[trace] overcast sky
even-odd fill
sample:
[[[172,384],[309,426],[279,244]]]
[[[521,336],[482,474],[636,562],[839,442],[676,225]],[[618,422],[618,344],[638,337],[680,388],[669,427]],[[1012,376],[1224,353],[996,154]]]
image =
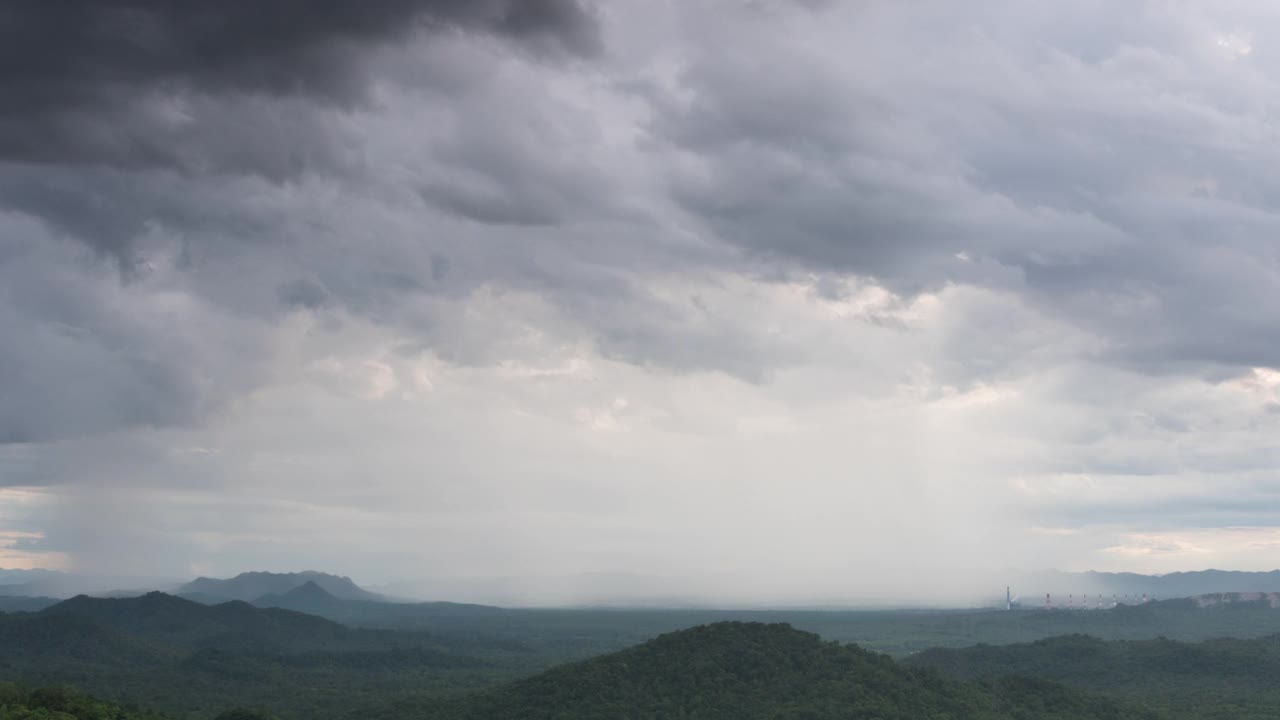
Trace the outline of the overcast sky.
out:
[[[565,603],[625,595],[778,601],[951,598],[995,584],[1006,567],[1154,571],[1208,568],[1273,569],[1280,537],[1280,6],[1270,2],[743,0],[432,0],[205,2],[17,0],[0,8],[0,566],[174,576],[317,568],[373,584],[410,580],[436,598]]]

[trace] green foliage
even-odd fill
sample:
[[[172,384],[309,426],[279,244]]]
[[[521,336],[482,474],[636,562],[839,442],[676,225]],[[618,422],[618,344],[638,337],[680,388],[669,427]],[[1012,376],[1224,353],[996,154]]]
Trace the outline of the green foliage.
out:
[[[977,643],[1010,644],[1069,634],[1086,634],[1107,640],[1165,638],[1195,642],[1218,637],[1250,638],[1280,633],[1280,612],[1262,603],[1244,603],[1197,609],[1188,601],[1166,601],[1099,611],[1029,610],[1010,612],[991,610],[928,611],[608,609],[510,609],[443,603],[394,604],[337,600],[327,603],[296,608],[352,626],[404,630],[424,630],[473,654],[477,645],[485,652],[500,648],[535,658],[539,666],[621,650],[666,632],[722,621],[785,623],[832,640],[857,643],[863,647],[901,657],[935,647],[964,647]]]
[[[158,715],[102,701],[68,688],[50,687],[31,689],[8,683],[0,683],[0,720],[160,720]]]
[[[1274,683],[1280,675],[1280,635],[1257,639],[1219,639],[1191,645],[1163,638],[1140,641],[1102,641],[1081,634],[1001,647],[980,645],[964,649],[933,649],[909,659],[910,666],[931,668],[960,679],[1006,676],[1013,674],[1044,678],[1162,709],[1170,718],[1239,720],[1280,717],[1280,690]]]
[[[428,632],[348,628],[332,621],[287,610],[256,608],[240,601],[208,606],[158,593],[135,598],[113,599],[78,597],[36,613],[0,614],[0,676],[34,684],[67,683],[114,700],[134,702],[194,720],[211,717],[227,705],[244,705],[291,717],[333,718],[363,704],[419,695],[424,691],[449,692],[492,685],[521,674],[510,663],[473,657]]]
[[[600,658],[569,664],[508,686],[444,703],[399,704],[380,713],[362,712],[361,717],[419,717],[432,720],[488,720],[502,718],[573,720],[580,718],[684,718],[750,720],[772,718],[799,720],[853,719],[902,720],[931,719],[1116,720],[1154,716],[1051,683],[1025,680],[982,684],[950,681],[934,673],[901,666],[887,656],[828,641],[782,624],[720,623],[668,634],[634,648]]]
[[[243,708],[235,708],[223,712],[216,716],[213,720],[278,720],[274,716],[260,711]]]
[[[1194,646],[1151,637],[1194,638],[1214,634],[1254,635],[1280,626],[1280,612],[1255,603],[1208,610],[1172,602],[1092,612],[928,612],[616,610],[582,609],[516,610],[442,603],[394,605],[334,599],[305,586],[291,601],[314,603],[367,625],[354,628],[303,613],[233,602],[207,606],[158,593],[123,600],[76,598],[39,612],[0,614],[0,676],[34,684],[70,684],[113,701],[138,703],[186,720],[211,720],[227,706],[254,707],[288,720],[407,716],[431,719],[506,717],[613,717],[630,704],[645,711],[621,717],[845,717],[854,709],[887,720],[893,707],[915,708],[918,717],[985,718],[1109,717],[1115,699],[1162,708],[1174,718],[1280,718],[1280,690],[1271,690],[1268,678],[1280,677],[1279,641],[1213,641]],[[785,620],[824,637],[911,658],[905,668],[878,654],[818,640],[816,636],[752,622],[725,620]],[[910,654],[929,645],[957,646],[1041,638],[1054,633],[1074,633],[1058,639],[1007,648],[983,646],[952,655],[936,651]],[[1149,638],[1143,642],[1107,643],[1079,633],[1111,638]],[[636,644],[691,624],[713,628],[672,633],[640,646]],[[1080,692],[1097,690],[1112,696],[1106,702]],[[1070,690],[1025,678],[1042,678],[1067,684]],[[578,708],[558,715],[545,707]],[[751,715],[761,706],[773,714]]]

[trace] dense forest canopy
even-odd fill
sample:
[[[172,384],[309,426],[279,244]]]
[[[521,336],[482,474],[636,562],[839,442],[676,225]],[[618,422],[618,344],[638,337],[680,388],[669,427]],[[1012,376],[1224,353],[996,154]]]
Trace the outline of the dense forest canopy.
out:
[[[920,718],[967,718],[981,720],[1015,717],[1029,720],[1149,717],[1141,711],[1044,681],[1005,680],[989,683],[966,683],[947,680],[930,672],[902,667],[887,656],[832,642],[783,624],[719,623],[668,634],[629,650],[557,668],[524,681],[441,705],[397,709],[432,720],[482,720],[487,718],[576,719],[615,717],[732,719],[747,720],[770,718],[913,720]]]
[[[78,597],[32,612],[0,613],[0,678],[36,687],[68,685],[113,702],[189,720],[209,720],[235,706],[289,720],[384,717],[450,720],[498,717],[609,717],[629,706],[646,717],[1058,717],[1111,717],[1143,706],[1166,718],[1259,718],[1280,716],[1280,693],[1270,687],[1280,672],[1280,635],[1185,643],[1158,635],[1195,638],[1211,633],[1255,635],[1275,625],[1280,613],[1260,602],[1205,603],[1175,601],[1089,612],[847,612],[660,610],[519,610],[448,604],[393,604],[337,598],[307,581],[296,588],[291,600],[362,617],[381,627],[354,627],[303,612],[236,601],[208,604],[159,593],[117,599]],[[843,641],[860,633],[897,651],[898,658]],[[784,623],[750,621],[750,617],[796,619],[822,631],[815,634]],[[1064,634],[1028,643],[1008,643],[1065,630]],[[933,643],[972,647],[908,650]],[[377,607],[388,610],[378,623]]]
[[[1223,638],[1199,643],[1184,643],[1162,638],[1138,641],[1104,641],[1079,634],[1052,638],[1031,643],[1002,646],[981,645],[962,649],[933,649],[907,659],[909,666],[934,669],[957,679],[1003,678],[1011,675],[1044,678],[1160,709],[1171,718],[1236,720],[1280,717],[1280,690],[1275,681],[1280,675],[1280,635],[1254,639]]]
[[[0,682],[0,720],[160,720],[164,717],[157,713],[107,702],[65,687],[29,688],[6,682]]]

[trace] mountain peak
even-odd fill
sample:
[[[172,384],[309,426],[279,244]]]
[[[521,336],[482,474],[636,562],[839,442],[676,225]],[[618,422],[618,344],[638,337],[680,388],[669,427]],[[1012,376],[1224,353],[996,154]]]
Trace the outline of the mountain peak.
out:
[[[334,596],[319,585],[314,580],[310,580],[305,583],[296,587],[288,592],[286,596],[299,598],[304,597],[316,597],[328,599],[334,599]]]
[[[302,572],[280,573],[261,571],[244,572],[232,578],[220,579],[201,577],[181,587],[178,593],[216,600],[239,600],[251,602],[266,598],[278,599],[308,585],[316,589],[303,591],[312,599],[326,599],[318,596],[314,590],[322,591],[328,599],[375,601],[386,601],[383,596],[365,590],[354,583],[349,577],[330,574],[312,570]]]
[[[316,612],[344,602],[342,599],[329,592],[316,582],[312,580],[308,581],[282,594],[268,594],[255,599],[251,604],[261,607],[276,607],[306,612]]]

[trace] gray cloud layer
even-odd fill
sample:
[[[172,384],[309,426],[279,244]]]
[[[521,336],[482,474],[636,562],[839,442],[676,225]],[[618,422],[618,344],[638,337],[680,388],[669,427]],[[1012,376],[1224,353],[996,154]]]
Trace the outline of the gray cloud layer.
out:
[[[549,527],[611,538],[618,558],[650,557],[644,527],[685,537],[671,483],[705,487],[692,518],[732,496],[744,516],[775,506],[792,513],[779,532],[810,527],[823,506],[870,499],[988,547],[975,526],[1058,532],[1105,525],[1095,559],[1146,558],[1143,548],[1201,546],[1152,535],[1268,521],[1280,340],[1268,309],[1280,303],[1272,97],[1279,67],[1266,35],[1280,15],[1246,3],[1202,10],[1140,3],[642,3],[378,1],[187,4],[138,2],[12,3],[0,10],[0,428],[0,487],[44,489],[57,509],[27,512],[23,529],[50,517],[46,549],[76,555],[111,532],[86,518],[106,487],[151,499],[145,529],[175,537],[167,512],[198,524],[239,477],[259,478],[269,516],[314,493],[321,516],[347,506],[375,516],[413,503],[456,502],[475,524],[434,517],[403,520],[402,542],[425,526],[435,541],[491,524],[555,554],[575,544]],[[211,562],[219,547],[248,547],[267,521],[182,536],[173,564]],[[387,479],[355,499],[322,458],[350,433],[349,455]],[[528,467],[535,468],[527,517],[503,503]],[[1219,491],[1257,498],[1256,515],[1213,500]],[[706,564],[742,560],[728,542],[702,550]],[[422,460],[416,449],[440,461],[429,482],[404,473]],[[834,530],[796,534],[801,539],[856,543]],[[1056,556],[1049,532],[1025,546]],[[849,442],[868,469],[849,476]],[[742,457],[738,486],[721,467]],[[257,444],[279,426],[281,449]],[[1136,510],[1154,487],[1166,499]],[[744,531],[724,519],[724,538]]]
[[[475,31],[503,36],[538,47],[588,55],[599,50],[594,19],[572,0],[509,1],[381,0],[357,3],[278,0],[262,3],[159,2],[154,0],[84,1],[56,3],[21,2],[8,5],[0,16],[0,90],[5,97],[0,133],[0,155],[13,160],[41,162],[96,162],[126,167],[177,166],[200,171],[194,160],[164,142],[199,142],[202,138],[175,134],[156,136],[171,95],[217,96],[235,95],[297,96],[346,105],[367,99],[366,55],[380,44],[404,40],[416,32]]]

